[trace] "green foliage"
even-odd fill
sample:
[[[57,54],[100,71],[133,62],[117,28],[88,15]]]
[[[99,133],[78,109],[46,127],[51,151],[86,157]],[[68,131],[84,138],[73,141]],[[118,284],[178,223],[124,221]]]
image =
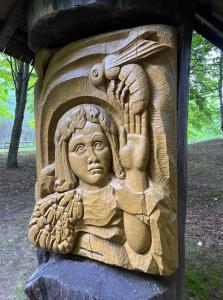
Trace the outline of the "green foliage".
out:
[[[7,103],[8,102],[2,101],[0,99],[0,122],[1,124],[4,120],[4,118],[12,118],[13,116],[13,114],[10,109]],[[1,94],[1,90],[0,92]]]
[[[28,122],[28,123],[31,128],[35,128],[35,120],[34,119],[30,119]]]
[[[13,81],[9,64],[8,63],[4,56],[1,53],[0,56],[0,124],[3,120],[3,118],[11,118],[14,116],[13,115],[7,102],[7,101],[9,97],[9,93],[13,88]]]
[[[0,123],[4,121],[6,117],[7,118],[14,118],[14,112],[12,108],[15,104],[15,87],[12,74],[11,67],[6,55],[0,53]],[[33,70],[30,76],[28,88],[27,101],[25,113],[30,113],[30,119],[28,122],[31,128],[35,128],[34,115],[34,87],[37,77],[35,71]],[[12,61],[15,63],[15,60]]]
[[[26,108],[26,112],[30,113],[32,117],[30,119],[28,122],[28,123],[31,128],[35,128],[34,110],[34,87],[37,80],[37,76],[35,72],[35,70],[33,70],[30,76],[28,88],[27,99]]]
[[[219,71],[220,65],[219,66],[220,50],[214,46],[212,44],[196,33],[193,34],[190,73],[190,96],[189,101],[188,124],[188,138],[190,142],[214,138],[222,134],[220,127],[221,122],[220,111],[220,106],[218,90]]]
[[[27,102],[26,108],[28,112],[33,113],[34,111],[34,87],[37,80],[37,76],[35,72],[35,70],[33,70],[30,76],[29,81],[28,87]]]

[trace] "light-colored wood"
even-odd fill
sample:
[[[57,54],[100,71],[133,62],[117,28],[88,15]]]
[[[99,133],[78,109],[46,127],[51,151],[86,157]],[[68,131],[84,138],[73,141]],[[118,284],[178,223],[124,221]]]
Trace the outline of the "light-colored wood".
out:
[[[37,171],[36,202],[30,223],[29,238],[34,245],[59,253],[68,253],[80,255],[106,263],[152,274],[171,275],[178,267],[176,222],[176,43],[174,29],[168,26],[152,25],[114,32],[73,43],[55,53],[44,50],[37,55],[36,68],[39,78],[36,96]]]

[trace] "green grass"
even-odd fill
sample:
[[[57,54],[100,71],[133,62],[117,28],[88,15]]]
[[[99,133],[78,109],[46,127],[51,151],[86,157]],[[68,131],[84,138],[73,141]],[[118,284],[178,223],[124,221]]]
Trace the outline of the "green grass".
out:
[[[199,268],[193,268],[193,269],[189,266],[186,267],[186,288],[188,296],[189,297],[193,299],[200,300],[219,299],[223,299],[223,290],[218,288],[222,286],[223,269],[223,265],[218,265],[214,264],[210,266],[200,265]],[[217,289],[218,291],[218,298],[213,298],[213,296],[216,292]]]
[[[188,136],[188,144],[190,144],[202,142],[206,142],[211,140],[220,139],[220,141],[223,137],[222,133],[221,135],[215,135],[207,136],[200,138],[202,137],[193,137],[193,138]]]
[[[187,295],[186,299],[201,300],[223,300],[223,260],[220,249],[215,247],[205,248],[205,246],[200,247],[196,243],[186,240],[185,248],[186,252],[186,266],[185,275],[186,295]]]
[[[27,280],[27,278],[23,277],[17,282],[15,289],[15,294],[16,298],[14,299],[19,300],[24,300],[26,298],[24,290],[24,287]]]
[[[27,152],[33,152],[37,149],[34,147],[27,147],[23,148],[19,148],[18,152],[20,153]],[[8,153],[8,149],[3,149],[5,150],[1,149],[0,150],[0,154],[4,154],[7,155]]]
[[[215,199],[217,201],[223,202],[223,189],[215,189],[211,188],[209,191],[209,195]]]

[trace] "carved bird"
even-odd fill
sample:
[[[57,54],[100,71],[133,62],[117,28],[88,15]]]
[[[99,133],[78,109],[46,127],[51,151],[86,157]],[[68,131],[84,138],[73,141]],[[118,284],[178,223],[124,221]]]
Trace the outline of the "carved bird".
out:
[[[111,94],[124,106],[128,94],[129,96],[129,104],[135,115],[136,114],[141,114],[147,105],[149,97],[149,88],[147,76],[142,66],[136,62],[144,58],[149,57],[161,51],[170,47],[169,45],[163,43],[142,39],[141,36],[135,35],[135,37],[129,37],[112,53],[105,57],[102,63],[95,64],[91,69],[89,75],[89,79],[94,86]],[[108,87],[107,86],[107,81],[110,81]]]

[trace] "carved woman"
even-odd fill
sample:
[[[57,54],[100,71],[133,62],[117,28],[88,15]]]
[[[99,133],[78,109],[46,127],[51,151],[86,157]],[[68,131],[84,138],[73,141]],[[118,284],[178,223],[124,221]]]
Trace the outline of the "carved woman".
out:
[[[147,193],[148,184],[147,180],[148,148],[148,121],[145,113],[133,120],[127,103],[125,107],[124,126],[120,130],[119,136],[120,146],[118,142],[118,132],[116,126],[108,114],[98,106],[90,104],[85,104],[74,107],[64,114],[58,123],[55,134],[55,192],[37,201],[30,223],[29,238],[37,246],[57,252],[78,254],[105,262],[130,268],[133,267],[128,251],[138,254],[148,253],[151,243],[150,214],[163,197],[150,197],[151,189]]]

